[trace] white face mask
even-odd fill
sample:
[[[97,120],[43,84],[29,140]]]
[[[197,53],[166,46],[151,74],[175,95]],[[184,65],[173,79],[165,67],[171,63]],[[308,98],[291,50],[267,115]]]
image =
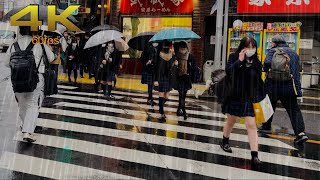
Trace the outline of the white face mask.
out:
[[[246,56],[250,58],[251,57],[256,53],[256,48],[252,49],[248,49],[246,52]]]
[[[77,43],[72,43],[72,48],[75,49],[77,45]]]
[[[158,43],[152,43],[153,48],[154,47],[157,47],[158,45]]]
[[[107,48],[110,53],[114,52],[114,45],[112,44],[108,44]]]

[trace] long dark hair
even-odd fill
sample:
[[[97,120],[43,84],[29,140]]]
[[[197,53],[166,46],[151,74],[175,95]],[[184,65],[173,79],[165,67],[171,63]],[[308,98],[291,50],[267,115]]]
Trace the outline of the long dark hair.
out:
[[[250,37],[244,37],[240,42],[240,44],[236,52],[234,53],[238,56],[236,57],[239,57],[240,52],[244,49],[250,46],[250,44],[257,49],[257,43],[255,39]],[[251,58],[250,56],[250,60],[259,60],[258,57],[257,50],[256,52]]]

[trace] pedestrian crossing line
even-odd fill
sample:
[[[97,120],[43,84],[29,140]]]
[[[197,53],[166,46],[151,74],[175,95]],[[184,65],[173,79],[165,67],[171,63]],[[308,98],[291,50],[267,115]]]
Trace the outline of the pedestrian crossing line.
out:
[[[80,92],[68,91],[64,91],[60,90],[58,94],[65,95],[88,97],[92,98],[93,97],[102,98],[104,97],[103,94],[92,93]],[[136,98],[129,96],[114,95],[116,99],[116,101],[120,101],[123,99],[129,98],[130,99],[140,104],[146,104],[147,102],[147,100],[142,98]],[[196,110],[207,111],[212,112],[212,109],[209,108],[204,105],[199,105],[197,106],[201,106],[202,109],[200,109],[200,107],[193,106],[198,104],[193,103],[190,106],[187,102],[186,107],[187,108],[192,108],[192,110]],[[166,107],[178,108],[178,102],[169,101],[167,102],[166,103]],[[157,107],[159,106],[154,106]],[[125,102],[127,102],[126,100]]]
[[[273,138],[280,139],[291,140],[292,142],[295,138],[291,136],[276,135],[272,134],[266,134],[269,136]],[[320,141],[310,139],[305,142],[316,144],[319,144],[320,146]]]
[[[119,112],[120,110],[113,108],[100,107],[82,104],[72,103],[61,102],[54,104],[57,106],[75,108],[91,110],[94,110],[108,112]],[[260,137],[259,139],[259,143],[264,145],[278,147],[283,147],[289,149],[295,149],[295,148],[289,145],[278,140],[267,138]],[[232,139],[239,141],[248,142],[247,135],[237,134],[232,133]],[[217,131],[213,131],[207,136],[212,137],[220,138],[223,136],[223,132]],[[129,114],[135,116],[139,116],[140,118],[142,117],[140,111],[128,110],[126,110],[128,115]],[[173,120],[178,121],[179,117],[169,115],[167,116],[168,120]],[[152,117],[156,118],[160,115],[154,113],[150,113],[148,114]]]
[[[79,88],[77,87],[71,86],[59,85],[58,84],[58,88],[66,89],[70,90],[74,90]]]
[[[133,141],[136,141],[169,147],[195,151],[194,156],[196,152],[210,153],[206,156],[209,156],[213,154],[243,159],[251,160],[251,151],[249,150],[233,147],[233,153],[227,153],[222,150],[219,145],[215,144],[210,144],[187,140],[170,138],[150,134],[146,135],[129,131],[125,131],[116,129],[110,129],[99,127],[93,127],[95,126],[86,127],[89,125],[76,124],[80,128],[76,129],[73,127],[73,123],[63,122],[57,122],[47,119],[39,119],[37,122],[37,126],[44,127],[52,129],[83,133],[83,136],[90,136],[94,134],[102,136],[98,139],[104,139],[110,137],[120,138]],[[272,153],[259,152],[260,158],[263,162],[268,163],[287,166],[315,171],[319,171],[320,165],[320,161],[300,158]],[[172,151],[166,148],[166,153],[171,152]],[[94,131],[87,131],[89,130],[96,130]],[[57,134],[55,131],[53,134]]]
[[[140,151],[133,149],[129,149],[107,145],[94,143],[86,141],[52,136],[44,135],[38,135],[40,139],[33,144],[40,144],[38,145],[46,146],[63,149],[67,144],[70,151],[75,151],[99,156],[126,161],[148,165],[163,168],[167,168],[184,172],[197,174],[210,177],[225,178],[227,177],[233,179],[241,177],[245,179],[266,179],[264,178],[273,179],[296,179],[292,178],[283,176],[264,173],[242,169],[221,165],[213,164],[194,160],[175,157],[147,152]],[[234,172],[232,173],[225,174],[226,172]],[[22,141],[21,138],[17,140]]]
[[[77,178],[86,179],[90,179],[92,178],[97,179],[101,178],[104,179],[108,178],[113,179],[141,179],[137,178],[108,172],[90,168],[60,162],[41,158],[34,157],[16,153],[8,152],[4,152],[1,158],[0,163],[0,167],[5,169],[29,174],[48,178],[59,179],[79,179]]]
[[[98,103],[114,105],[128,106],[137,108],[137,104],[128,102],[126,102],[110,101],[102,99],[91,98],[76,96],[72,96],[57,94],[59,95],[54,95],[50,97],[55,98],[72,100],[84,101]],[[217,118],[226,118],[226,116],[224,114],[211,112],[203,111],[190,110],[187,108],[188,115],[189,114],[207,116]],[[148,105],[140,104],[138,104],[139,107],[147,111],[150,110],[154,109]],[[175,108],[165,107],[164,110],[168,112],[176,113],[177,109]]]

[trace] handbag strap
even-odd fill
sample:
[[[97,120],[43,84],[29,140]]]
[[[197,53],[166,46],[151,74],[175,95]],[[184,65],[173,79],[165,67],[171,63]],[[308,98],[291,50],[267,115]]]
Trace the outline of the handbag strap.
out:
[[[50,66],[50,65],[46,52],[45,48],[43,44],[41,44],[41,45],[43,52],[43,56],[42,57],[44,58],[44,62],[47,70]]]

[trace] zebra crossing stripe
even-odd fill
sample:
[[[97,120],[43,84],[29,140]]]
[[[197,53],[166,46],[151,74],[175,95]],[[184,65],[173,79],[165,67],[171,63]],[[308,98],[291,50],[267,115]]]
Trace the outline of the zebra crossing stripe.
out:
[[[95,134],[99,135],[119,138],[123,138],[129,140],[160,145],[171,147],[197,151],[208,153],[212,153],[220,155],[238,158],[244,158],[250,160],[251,158],[251,151],[249,150],[233,147],[233,153],[227,153],[222,150],[219,145],[215,144],[202,143],[200,142],[181,139],[172,138],[168,139],[167,137],[149,134],[145,134],[137,133],[129,131],[125,131],[116,129],[109,129],[98,127],[94,127],[80,124],[76,124],[77,128],[73,128],[73,123],[63,122],[58,122],[47,119],[38,119],[37,124],[38,126],[48,128],[54,129],[65,130],[76,132],[84,133],[88,136]],[[259,152],[260,156],[260,159],[264,162],[294,167],[316,171],[319,171],[320,161],[300,158],[277,154],[273,153]],[[88,131],[89,129],[95,131]]]
[[[73,139],[44,135],[40,134],[42,135],[38,135],[38,140],[33,144],[38,144],[43,146],[47,146],[57,148],[64,148],[67,144],[70,151],[74,151],[115,159],[137,163],[145,164],[146,165],[164,168],[167,168],[184,172],[197,174],[207,176],[209,177],[224,178],[226,177],[226,172],[233,172],[228,174],[228,178],[235,179],[235,178],[244,177],[248,179],[296,179],[283,176],[276,175],[243,169],[236,168],[227,166],[208,163],[194,160],[175,157],[171,156],[140,151],[133,149],[129,149],[96,143]],[[22,137],[21,137],[16,139],[22,142]],[[90,127],[86,128],[86,129],[90,130]]]
[[[57,106],[75,108],[91,110],[94,110],[108,112],[118,112],[128,114],[139,117],[146,118],[147,114],[142,113],[141,111],[129,110],[123,111],[125,110],[121,110],[114,108],[100,107],[82,104],[72,103],[62,102],[61,102],[54,104]],[[295,149],[295,148],[287,144],[275,139],[266,138],[260,137],[259,139],[259,143],[264,145],[277,147],[281,147],[289,149]],[[241,141],[244,142],[248,142],[247,135],[236,134],[232,134],[231,136],[233,140]],[[211,135],[209,136],[213,137],[220,138],[223,136],[223,132],[217,131],[212,131]],[[167,116],[168,119],[172,119],[177,121],[178,117],[170,115]],[[149,115],[154,117],[158,117],[159,115],[155,113],[149,113]]]
[[[71,90],[78,89],[78,87],[71,86],[59,85],[58,84],[58,88],[66,89]]]
[[[139,178],[132,177],[99,170],[65,163],[60,162],[41,158],[34,157],[16,153],[8,152],[4,152],[0,160],[0,167],[4,169],[20,172],[48,178],[57,179],[82,179],[80,178],[87,179],[134,179],[138,180]]]

